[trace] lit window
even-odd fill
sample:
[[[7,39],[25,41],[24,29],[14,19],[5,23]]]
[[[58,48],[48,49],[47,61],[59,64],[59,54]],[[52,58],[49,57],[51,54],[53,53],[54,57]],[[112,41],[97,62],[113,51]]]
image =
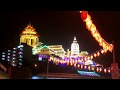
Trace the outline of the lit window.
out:
[[[16,54],[13,54],[13,56],[16,56]]]
[[[11,52],[11,50],[8,50],[8,52]]]
[[[5,55],[2,55],[2,57],[5,57]]]
[[[7,54],[10,55],[10,53]]]
[[[17,46],[17,48],[20,48],[20,46]]]
[[[12,66],[16,66],[16,64],[12,64]]]
[[[20,47],[23,47],[23,45],[20,45]]]
[[[13,48],[15,50],[18,48]]]
[[[10,58],[10,56],[6,57],[9,58]]]
[[[2,52],[2,54],[5,54],[5,52]]]
[[[7,59],[7,61],[10,61],[10,59]]]
[[[21,55],[19,55],[19,58],[23,58],[23,56]]]
[[[16,51],[13,51],[13,53],[16,53]]]
[[[13,60],[17,59],[13,57]]]
[[[5,60],[5,58],[2,58],[2,60]]]
[[[20,48],[21,51],[23,51],[23,48]]]
[[[20,63],[19,61],[19,65],[22,65],[21,61]]]
[[[22,59],[18,59],[21,61],[22,61]]]
[[[23,52],[18,52],[18,54],[23,54]]]

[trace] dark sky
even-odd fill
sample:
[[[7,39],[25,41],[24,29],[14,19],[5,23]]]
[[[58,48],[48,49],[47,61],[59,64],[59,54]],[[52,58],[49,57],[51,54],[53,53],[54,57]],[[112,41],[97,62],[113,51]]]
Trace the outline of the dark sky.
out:
[[[1,11],[0,16],[0,28],[1,34],[0,32],[1,41],[1,45],[0,50],[1,52],[8,49],[13,47],[19,44],[19,36],[20,34],[27,25],[28,25],[30,21],[31,23],[38,33],[40,35],[39,40],[45,44],[46,45],[55,45],[59,44],[64,46],[63,47],[65,50],[69,48],[69,50],[73,39],[75,35],[80,46],[80,50],[83,51],[87,51],[90,53],[89,54],[101,49],[103,47],[100,47],[96,41],[95,41],[90,32],[86,29],[85,24],[82,20],[78,11]],[[116,43],[120,41],[120,29],[119,31],[120,25],[120,11],[90,11],[88,12],[91,16],[93,21],[101,35],[107,42],[112,43],[112,41],[113,39],[115,43],[115,47],[116,61],[120,63],[120,55],[119,57],[120,49],[120,43]],[[110,52],[106,53],[108,54],[102,55],[94,60],[106,66],[110,66],[110,63],[112,63],[112,53]]]

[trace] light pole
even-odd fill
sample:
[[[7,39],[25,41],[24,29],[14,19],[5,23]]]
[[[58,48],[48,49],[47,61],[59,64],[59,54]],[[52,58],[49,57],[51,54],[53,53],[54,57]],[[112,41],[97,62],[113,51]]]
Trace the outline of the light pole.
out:
[[[47,78],[48,80],[48,76],[49,66],[49,60],[47,58]]]

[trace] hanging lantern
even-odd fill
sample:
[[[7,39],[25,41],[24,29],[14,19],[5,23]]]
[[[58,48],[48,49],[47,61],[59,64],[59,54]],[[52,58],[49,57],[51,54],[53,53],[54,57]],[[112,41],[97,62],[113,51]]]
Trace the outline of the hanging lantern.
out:
[[[100,73],[102,70],[102,68],[100,68]]]
[[[82,11],[81,13],[81,17],[83,21],[87,18],[87,11]]]
[[[98,73],[99,69],[99,68],[96,69]]]
[[[87,67],[88,66],[84,66],[85,70]]]
[[[83,69],[83,65],[81,65],[81,69]]]
[[[80,66],[78,63],[77,67],[79,68]]]
[[[90,66],[89,65],[88,70],[90,70]]]
[[[76,67],[76,64],[74,64],[74,67]]]
[[[107,71],[105,68],[104,70],[105,74]]]
[[[93,72],[94,71],[94,67],[92,67]]]
[[[112,72],[110,71],[112,70],[108,69],[108,73]]]
[[[73,64],[71,61],[70,65],[72,66]]]

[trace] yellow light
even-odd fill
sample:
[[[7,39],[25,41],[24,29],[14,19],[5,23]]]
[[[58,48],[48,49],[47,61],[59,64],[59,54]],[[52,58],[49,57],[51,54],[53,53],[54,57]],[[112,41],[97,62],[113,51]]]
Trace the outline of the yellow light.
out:
[[[104,70],[105,74],[107,71],[105,68]]]
[[[88,70],[90,70],[90,66],[88,66]]]
[[[97,56],[101,55],[99,54],[101,53],[97,52]]]
[[[80,66],[78,63],[77,67],[79,68]]]
[[[99,68],[97,68],[97,73],[99,70]]]
[[[102,70],[102,68],[100,68],[100,73]]]
[[[109,74],[111,71],[109,68],[108,70]]]
[[[83,65],[81,65],[81,70],[83,67]]]
[[[88,66],[84,66],[85,70],[87,67]]]
[[[94,57],[96,57],[97,56],[95,52]]]
[[[91,55],[90,58],[93,59],[93,55]]]
[[[102,44],[102,38],[97,30],[95,25],[92,23],[91,17],[88,13],[87,18],[87,19],[83,21],[86,22],[86,28],[91,31],[92,36],[95,38],[95,41],[96,39],[100,46],[102,46],[103,48],[107,48],[107,50],[112,51],[112,49],[113,49],[111,45],[106,43],[105,40]],[[80,13],[82,12],[81,10]]]
[[[76,64],[74,64],[74,67],[76,67]]]
[[[33,65],[36,67],[37,67],[37,64]]]
[[[86,22],[90,20],[91,20],[91,16],[89,15],[87,15],[87,19],[84,21]]]
[[[93,72],[94,71],[94,67],[92,67]]]
[[[71,67],[73,64],[74,63],[70,63]]]
[[[102,55],[104,52],[104,50],[101,50]]]

